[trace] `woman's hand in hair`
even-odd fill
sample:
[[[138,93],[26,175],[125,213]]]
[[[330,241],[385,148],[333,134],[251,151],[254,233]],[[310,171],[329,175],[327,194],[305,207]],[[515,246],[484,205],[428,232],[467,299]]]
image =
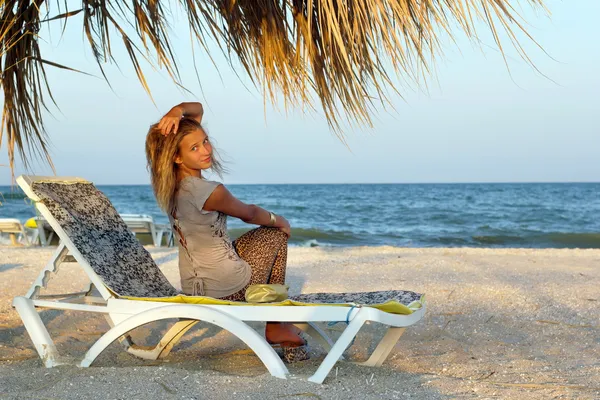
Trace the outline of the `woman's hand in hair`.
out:
[[[200,123],[201,123],[204,111],[201,103],[197,102],[185,102],[173,107],[166,115],[162,117],[158,124],[158,127],[162,134],[166,136],[171,133],[177,133],[180,121],[184,117],[193,119]]]
[[[181,120],[184,115],[184,108],[180,105],[174,107],[166,114],[162,117],[157,126],[161,133],[166,136],[171,133],[177,133],[178,128]]]

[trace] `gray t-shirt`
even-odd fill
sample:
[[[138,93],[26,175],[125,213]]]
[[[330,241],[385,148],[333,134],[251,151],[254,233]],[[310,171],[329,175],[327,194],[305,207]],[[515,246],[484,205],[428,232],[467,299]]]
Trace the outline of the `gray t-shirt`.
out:
[[[250,281],[251,269],[249,265],[238,256],[227,233],[227,215],[220,212],[203,210],[204,203],[220,183],[195,177],[186,177],[180,183],[175,202],[176,210],[176,219],[170,216],[172,226],[176,226],[174,230],[179,243],[179,266],[182,289],[185,294],[215,297],[216,298],[228,296],[244,288]]]

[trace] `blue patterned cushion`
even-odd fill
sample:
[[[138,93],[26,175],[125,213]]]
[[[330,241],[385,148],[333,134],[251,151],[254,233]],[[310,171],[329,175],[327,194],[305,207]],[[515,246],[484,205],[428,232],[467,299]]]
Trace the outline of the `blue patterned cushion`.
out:
[[[66,233],[77,249],[110,290],[121,296],[142,297],[162,297],[178,295],[177,291],[168,281],[147,251],[131,233],[118,213],[103,193],[90,183],[34,182],[31,189],[38,196]]]

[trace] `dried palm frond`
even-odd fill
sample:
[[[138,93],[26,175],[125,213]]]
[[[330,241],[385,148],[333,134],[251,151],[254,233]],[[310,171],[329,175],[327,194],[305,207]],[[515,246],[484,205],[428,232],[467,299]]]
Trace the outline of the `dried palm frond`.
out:
[[[81,8],[41,20],[42,8],[61,7],[60,0],[0,0],[0,68],[4,102],[1,139],[6,136],[10,165],[13,167],[15,146],[26,164],[30,152],[43,155],[50,161],[41,111],[46,107],[45,94],[52,98],[44,67],[49,65],[67,68],[45,60],[40,53],[38,32],[41,24],[70,19],[80,20],[89,45],[103,74],[103,64],[115,61],[111,51],[115,36],[124,45],[140,82],[149,95],[150,91],[140,61],[141,57],[160,68],[164,68],[175,82],[180,85],[179,73],[168,33],[168,21],[171,9],[181,7],[185,11],[192,36],[206,49],[208,40],[216,41],[230,61],[238,60],[257,87],[263,90],[264,96],[274,102],[280,93],[287,104],[312,106],[315,93],[334,132],[341,134],[341,117],[358,123],[370,125],[374,102],[387,103],[389,91],[399,93],[390,70],[399,78],[418,85],[429,75],[436,56],[440,54],[442,37],[454,38],[455,31],[462,32],[472,39],[477,39],[476,24],[483,21],[490,30],[499,49],[505,54],[499,37],[502,30],[521,56],[532,65],[519,40],[519,35],[532,40],[524,28],[524,21],[513,7],[519,0],[178,0],[82,0]],[[520,0],[524,4],[546,11],[542,0]]]

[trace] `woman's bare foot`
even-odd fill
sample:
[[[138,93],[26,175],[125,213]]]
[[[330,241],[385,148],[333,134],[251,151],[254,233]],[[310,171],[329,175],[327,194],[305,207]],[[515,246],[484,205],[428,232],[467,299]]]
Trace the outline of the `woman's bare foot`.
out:
[[[290,323],[272,322],[267,322],[265,330],[265,336],[268,343],[273,344],[280,344],[285,347],[292,347],[305,345],[306,341],[300,336],[301,330]]]

